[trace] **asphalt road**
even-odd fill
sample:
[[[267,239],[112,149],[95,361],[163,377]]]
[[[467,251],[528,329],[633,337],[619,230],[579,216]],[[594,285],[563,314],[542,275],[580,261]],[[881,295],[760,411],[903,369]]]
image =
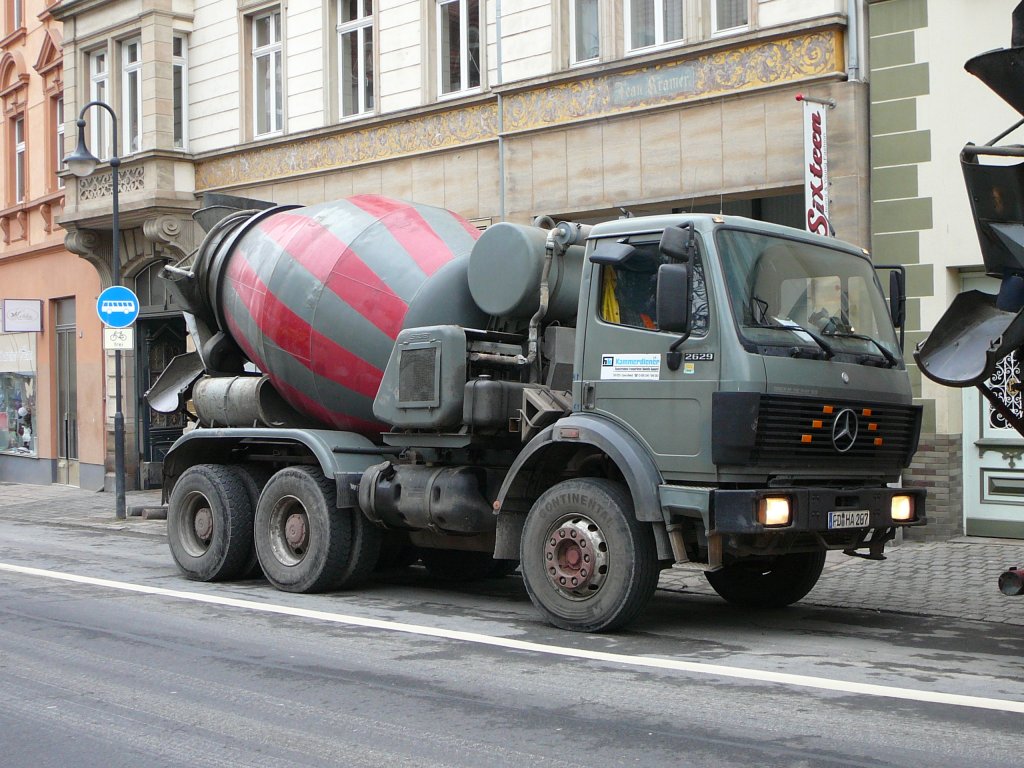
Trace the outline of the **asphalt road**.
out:
[[[800,605],[778,613],[741,612],[710,596],[659,591],[646,615],[627,632],[606,637],[559,632],[540,621],[516,577],[459,588],[431,582],[419,568],[386,574],[359,592],[318,596],[281,594],[260,581],[213,585],[184,581],[159,537],[0,521],[0,763],[4,766],[523,766],[1020,766],[1024,696],[1024,641],[1017,626]]]

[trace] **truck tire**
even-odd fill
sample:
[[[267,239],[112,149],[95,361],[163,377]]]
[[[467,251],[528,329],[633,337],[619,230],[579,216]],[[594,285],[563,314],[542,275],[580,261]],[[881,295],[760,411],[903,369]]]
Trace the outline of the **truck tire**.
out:
[[[425,548],[420,548],[420,558],[431,577],[443,581],[479,581],[493,576],[497,563],[489,552]]]
[[[319,469],[303,466],[294,466],[282,469],[272,476],[261,494],[255,517],[255,541],[259,562],[269,582],[280,591],[304,593],[321,592],[336,588],[340,583],[352,549],[352,527],[349,518],[335,507],[336,492],[333,482],[325,478]]]
[[[348,518],[351,529],[351,548],[347,561],[334,588],[351,588],[361,584],[374,572],[380,558],[382,545],[384,538],[384,530],[369,520],[359,508],[334,510],[336,514]]]
[[[649,526],[636,520],[632,499],[622,484],[599,478],[581,478],[560,482],[541,495],[527,516],[521,541],[521,569],[530,599],[552,625],[568,630],[590,632],[609,631],[623,627],[639,614],[656,590],[659,572],[654,534]]]
[[[191,467],[183,473],[175,484],[169,500],[167,522],[168,540],[173,559],[188,579],[202,581],[226,580],[240,576],[247,564],[252,548],[253,530],[252,526],[253,510],[245,487],[234,470],[225,466],[204,464]]]
[[[769,560],[736,560],[718,571],[705,573],[706,578],[714,590],[727,601],[736,605],[751,608],[782,608],[800,600],[809,593],[820,577],[825,561],[826,552],[782,554]]]
[[[269,467],[254,463],[230,465],[242,482],[249,497],[253,516],[250,525],[254,525],[255,512],[262,490],[266,485],[273,473]],[[247,563],[241,574],[242,579],[254,579],[264,577],[259,563],[253,538],[253,543]]]

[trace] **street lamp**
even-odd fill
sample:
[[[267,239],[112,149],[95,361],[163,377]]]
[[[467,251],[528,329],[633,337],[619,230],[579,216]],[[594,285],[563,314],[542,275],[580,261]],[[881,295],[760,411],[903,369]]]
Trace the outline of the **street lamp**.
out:
[[[89,151],[86,143],[84,115],[88,109],[95,106],[106,110],[111,117],[113,149],[109,161],[112,177],[112,284],[121,285],[120,265],[119,198],[119,181],[118,172],[120,161],[117,155],[118,138],[117,117],[113,109],[103,101],[91,101],[82,108],[77,121],[78,133],[78,146],[72,154],[65,157],[65,163],[72,174],[80,178],[89,176],[99,163],[99,159]],[[115,450],[115,511],[117,519],[126,519],[124,435],[124,420],[122,410],[122,361],[120,349],[115,349],[115,403],[114,426]]]

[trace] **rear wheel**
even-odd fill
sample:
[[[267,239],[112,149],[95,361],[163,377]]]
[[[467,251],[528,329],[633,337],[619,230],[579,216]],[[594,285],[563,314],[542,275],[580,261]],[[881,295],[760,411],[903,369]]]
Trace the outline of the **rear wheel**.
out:
[[[521,567],[526,587],[533,603],[553,625],[567,630],[597,632],[620,628],[634,619],[648,602],[656,587],[659,573],[655,541],[650,527],[636,520],[631,496],[623,485],[601,478],[582,478],[561,482],[541,495],[526,518],[521,543]]]
[[[727,601],[739,606],[757,608],[781,608],[798,601],[809,593],[820,577],[825,561],[826,552],[785,554],[768,559],[746,560],[736,560],[717,571],[704,574],[714,590]]]
[[[203,581],[226,580],[240,576],[247,564],[252,547],[252,529],[253,510],[245,487],[234,470],[224,466],[208,464],[193,466],[184,472],[175,484],[169,500],[167,521],[168,541],[173,558],[188,579]]]
[[[263,490],[256,512],[255,523],[255,540],[259,562],[269,582],[280,590],[290,592],[322,592],[338,587],[352,548],[352,528],[350,520],[334,506],[335,486],[317,469],[309,467],[287,467],[274,474]]]
[[[231,465],[245,488],[250,501],[252,516],[250,520],[250,527],[254,526],[254,518],[260,495],[273,473],[269,467],[254,463]],[[263,575],[259,563],[254,540],[247,563],[241,574],[241,578],[252,579],[259,578]]]

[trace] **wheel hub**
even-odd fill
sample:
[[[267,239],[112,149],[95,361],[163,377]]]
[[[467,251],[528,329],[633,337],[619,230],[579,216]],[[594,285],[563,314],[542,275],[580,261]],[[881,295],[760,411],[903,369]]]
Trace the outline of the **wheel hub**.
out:
[[[552,529],[545,542],[544,555],[548,578],[555,588],[567,596],[580,600],[593,595],[600,589],[607,572],[607,548],[603,532],[591,519],[581,516],[575,516],[559,521]]]
[[[193,522],[193,526],[196,536],[201,542],[208,543],[212,537],[213,529],[213,517],[212,512],[207,506],[196,511]]]
[[[289,515],[285,524],[285,539],[290,549],[294,552],[299,552],[304,551],[308,543],[308,528],[305,514],[299,513]]]

